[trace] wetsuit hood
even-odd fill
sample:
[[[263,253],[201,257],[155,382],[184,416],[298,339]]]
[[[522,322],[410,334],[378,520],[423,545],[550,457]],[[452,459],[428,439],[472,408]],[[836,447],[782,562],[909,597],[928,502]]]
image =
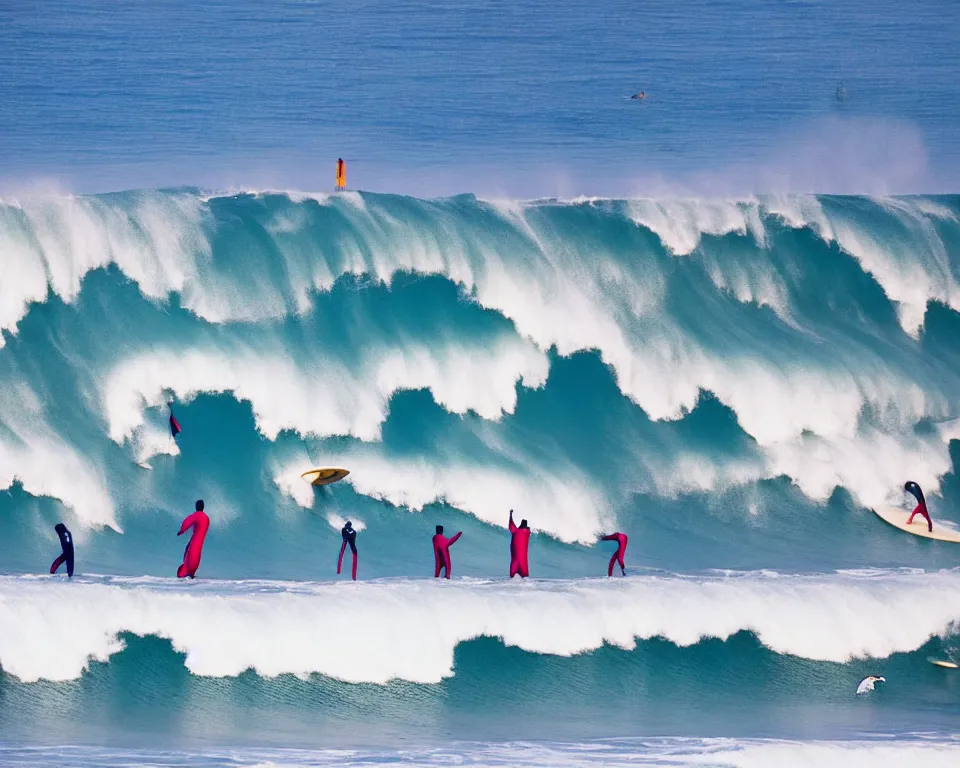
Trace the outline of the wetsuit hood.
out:
[[[918,503],[926,505],[923,493],[919,485],[913,481],[907,481],[904,486],[904,490],[912,495],[917,499]]]

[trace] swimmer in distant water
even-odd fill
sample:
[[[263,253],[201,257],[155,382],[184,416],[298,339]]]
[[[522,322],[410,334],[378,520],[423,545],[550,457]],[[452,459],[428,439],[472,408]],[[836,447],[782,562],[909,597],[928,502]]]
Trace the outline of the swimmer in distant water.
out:
[[[439,578],[441,570],[445,570],[445,578],[450,579],[452,567],[449,549],[461,536],[463,532],[458,532],[448,540],[443,534],[444,529],[442,525],[437,525],[435,535],[432,539],[435,557],[435,578]]]
[[[866,693],[874,691],[876,682],[885,682],[885,678],[881,676],[868,676],[859,683],[856,693],[858,695],[862,695]]]
[[[357,531],[352,527],[352,522],[348,520],[345,524],[341,531],[342,539],[343,540],[338,559],[337,570],[337,574],[341,573],[343,556],[348,543],[352,552],[352,579],[357,580],[358,555],[356,545],[356,539]]]
[[[71,533],[63,523],[57,523],[55,528],[61,544],[62,552],[53,562],[50,568],[50,574],[54,574],[60,566],[66,563],[66,569],[68,577],[72,577],[74,570],[74,547]]]
[[[628,535],[618,532],[602,537],[601,541],[617,541],[618,547],[610,559],[608,567],[608,577],[612,577],[614,564],[618,563],[622,573],[625,577],[625,568],[624,557],[628,541]]]
[[[633,100],[646,100],[646,95],[645,93],[642,89],[640,92],[635,94],[630,97]]]
[[[839,101],[846,101],[847,93],[845,89],[842,84],[838,84],[836,91],[836,99]]]
[[[927,520],[928,524],[928,532],[932,532],[932,521],[929,515],[922,490],[916,482],[912,481],[907,481],[904,486],[904,490],[910,493],[917,499],[918,503],[907,522],[909,526],[912,522],[915,515],[919,514]]]
[[[511,533],[511,542],[510,549],[511,553],[510,574],[511,579],[518,574],[523,578],[529,577],[528,550],[530,531],[526,519],[522,519],[519,527],[513,522],[513,510],[510,510],[509,521],[509,529]]]

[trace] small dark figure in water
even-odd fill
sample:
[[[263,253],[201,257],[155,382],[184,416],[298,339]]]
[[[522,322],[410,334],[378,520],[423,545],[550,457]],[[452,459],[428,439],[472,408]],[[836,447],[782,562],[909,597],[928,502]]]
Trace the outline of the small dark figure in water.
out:
[[[339,555],[337,569],[337,573],[341,574],[343,555],[348,544],[352,552],[352,579],[357,580],[358,555],[356,545],[356,539],[357,531],[352,527],[352,522],[348,520],[340,532],[343,540]]]
[[[66,563],[66,568],[68,577],[72,577],[74,570],[74,547],[71,533],[64,524],[58,523],[55,528],[61,544],[62,552],[53,562],[50,568],[50,574],[54,574],[60,566]]]

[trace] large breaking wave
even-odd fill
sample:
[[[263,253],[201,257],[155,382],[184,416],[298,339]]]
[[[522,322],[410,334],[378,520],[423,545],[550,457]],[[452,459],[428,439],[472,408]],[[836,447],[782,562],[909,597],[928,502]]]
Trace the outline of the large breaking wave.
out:
[[[564,541],[585,542],[624,515],[635,495],[712,494],[785,475],[813,502],[824,503],[840,486],[862,505],[894,501],[906,476],[935,493],[951,468],[948,440],[959,435],[956,374],[960,216],[957,198],[800,197],[717,200],[482,201],[470,196],[436,200],[354,193],[335,196],[256,193],[221,196],[176,190],[7,200],[0,204],[0,238],[5,274],[0,293],[1,351],[0,484],[62,501],[83,524],[120,528],[132,508],[174,509],[168,488],[146,487],[136,463],[180,452],[163,432],[163,404],[168,397],[189,402],[200,393],[223,393],[249,404],[257,430],[269,442],[258,479],[279,508],[287,498],[309,507],[313,496],[292,478],[316,460],[359,466],[349,479],[360,494],[417,510],[439,500],[497,525],[513,499],[541,529]],[[396,394],[425,389],[439,408],[466,417],[414,440],[399,427],[384,436]],[[625,406],[556,380],[556,360],[585,352],[600,357]],[[248,513],[236,480],[214,477],[228,517]],[[695,423],[706,396],[730,411],[734,424]],[[532,425],[516,413],[519,395],[542,390],[540,418]],[[589,440],[593,464],[573,447],[572,431]]]

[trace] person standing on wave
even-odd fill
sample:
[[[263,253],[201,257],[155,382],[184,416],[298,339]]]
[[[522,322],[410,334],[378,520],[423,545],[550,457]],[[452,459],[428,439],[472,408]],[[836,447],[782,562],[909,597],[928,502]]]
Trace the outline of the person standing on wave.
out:
[[[441,570],[445,570],[445,578],[450,580],[452,567],[449,549],[461,536],[463,532],[458,532],[448,540],[443,534],[444,529],[442,525],[437,525],[435,534],[432,540],[435,557],[435,578],[439,577]]]
[[[72,577],[74,570],[74,547],[71,533],[63,523],[57,523],[55,528],[61,544],[62,552],[53,562],[50,568],[50,574],[54,574],[60,566],[66,563],[66,569],[68,577]]]
[[[907,523],[909,526],[912,522],[915,515],[919,514],[927,520],[928,524],[928,532],[932,532],[932,521],[929,515],[922,490],[916,482],[912,481],[907,481],[903,489],[914,496],[917,500],[918,504],[913,511],[910,516]]]
[[[193,532],[184,552],[183,562],[179,567],[177,573],[178,578],[188,577],[194,579],[200,564],[203,544],[210,524],[209,518],[204,511],[204,503],[201,499],[195,502],[195,512],[185,518],[177,534],[178,537],[193,527]]]
[[[356,545],[356,539],[357,531],[352,527],[352,522],[348,520],[341,531],[342,543],[338,558],[337,569],[337,574],[341,574],[343,556],[348,543],[352,552],[352,578],[355,582],[357,578],[358,556]]]
[[[511,579],[518,574],[523,578],[529,577],[528,554],[529,537],[531,532],[526,519],[522,519],[519,527],[513,522],[513,512],[511,508],[509,518],[509,528],[511,535],[511,542],[510,549],[511,553],[510,574]]]
[[[625,568],[624,557],[628,542],[628,538],[626,534],[618,532],[602,537],[601,541],[615,541],[619,544],[617,549],[610,559],[608,567],[608,577],[612,577],[613,573],[614,564],[618,563],[622,573],[625,577]]]

